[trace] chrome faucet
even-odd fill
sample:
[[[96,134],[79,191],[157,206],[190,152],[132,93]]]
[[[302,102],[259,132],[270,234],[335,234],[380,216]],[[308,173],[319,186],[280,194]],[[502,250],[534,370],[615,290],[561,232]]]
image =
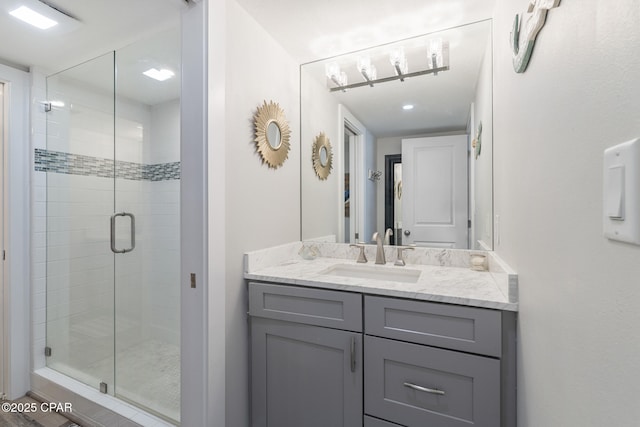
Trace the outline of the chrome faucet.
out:
[[[383,237],[377,232],[375,232],[372,237],[372,240],[376,243],[377,247],[375,264],[380,264],[384,265],[386,262],[384,251],[383,241]]]
[[[390,243],[390,237],[393,236],[393,231],[391,228],[387,228],[385,232],[384,243],[385,245],[389,245]]]

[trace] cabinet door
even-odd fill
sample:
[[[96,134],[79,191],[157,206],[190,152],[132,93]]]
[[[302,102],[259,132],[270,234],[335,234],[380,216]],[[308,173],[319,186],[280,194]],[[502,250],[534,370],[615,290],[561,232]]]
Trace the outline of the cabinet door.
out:
[[[253,317],[251,321],[252,367],[252,427],[345,427],[362,426],[363,389],[362,338],[361,334],[327,328]]]

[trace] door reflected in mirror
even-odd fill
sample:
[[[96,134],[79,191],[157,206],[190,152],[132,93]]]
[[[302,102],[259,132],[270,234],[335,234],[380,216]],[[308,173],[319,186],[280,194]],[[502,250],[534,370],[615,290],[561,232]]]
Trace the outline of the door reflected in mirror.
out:
[[[327,179],[334,185],[320,185],[304,162],[301,172],[302,194],[302,240],[316,239],[341,242],[369,242],[374,231],[395,230],[390,243],[446,248],[493,249],[492,48],[491,20],[487,20],[435,33],[370,48],[362,51],[305,64],[301,68],[301,141],[310,141],[321,128],[335,143],[337,173]],[[327,77],[326,70],[336,66],[347,75],[349,85],[367,78],[355,67],[359,59],[365,57],[377,69],[376,84],[353,87],[346,91],[336,90],[334,81]],[[419,75],[421,71],[431,68],[427,55],[433,40],[441,40],[448,48],[449,68]],[[479,122],[483,122],[483,152],[478,158],[468,155]],[[405,75],[400,80],[390,58],[400,48],[404,51],[406,63],[401,71]],[[344,131],[356,122],[359,138],[354,138]],[[301,143],[302,158],[310,158],[309,144]],[[407,149],[415,140],[423,140],[426,147]],[[384,171],[381,179],[375,179],[375,171]],[[388,156],[395,156],[398,160],[388,164]],[[450,146],[439,145],[443,140]]]

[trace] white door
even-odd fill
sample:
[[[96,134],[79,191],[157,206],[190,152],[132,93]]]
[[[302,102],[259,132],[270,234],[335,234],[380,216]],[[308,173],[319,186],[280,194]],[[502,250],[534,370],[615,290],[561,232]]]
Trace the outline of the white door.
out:
[[[457,135],[455,136],[412,138],[402,140],[403,185],[403,244],[415,244],[419,246],[468,249],[468,212],[467,135]]]
[[[343,128],[338,150],[344,154],[344,160],[337,164],[339,176],[344,176],[339,179],[340,209],[339,218],[338,241],[348,243],[367,242],[371,236],[363,236],[361,232],[364,224],[364,210],[365,202],[364,195],[365,191],[363,178],[364,160],[363,156],[366,132],[366,128],[341,104],[339,110],[339,122]]]

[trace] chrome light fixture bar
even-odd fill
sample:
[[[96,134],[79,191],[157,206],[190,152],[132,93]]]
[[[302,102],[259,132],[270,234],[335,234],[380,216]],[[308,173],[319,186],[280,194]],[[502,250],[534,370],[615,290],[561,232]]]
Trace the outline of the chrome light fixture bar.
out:
[[[368,81],[355,83],[343,86],[330,88],[329,89],[330,92],[343,91],[354,88],[365,86],[371,86],[375,84],[398,80],[402,80],[408,78],[415,77],[428,74],[432,74],[437,75],[437,73],[449,70],[450,68],[447,64],[447,66],[429,69],[401,75],[397,75]]]
[[[373,87],[375,84],[398,80],[402,82],[408,78],[429,74],[436,76],[441,72],[449,70],[449,43],[440,39],[431,39],[427,46],[427,67],[423,70],[412,72],[408,72],[408,63],[403,48],[398,48],[391,52],[389,60],[394,69],[395,75],[389,77],[377,78],[375,66],[371,63],[371,59],[366,56],[358,57],[357,66],[358,70],[366,81],[349,84],[346,83],[346,74],[342,80],[335,77],[340,75],[339,66],[335,63],[327,64],[326,68],[328,77],[332,80],[336,87],[329,88],[329,92],[344,91],[354,88],[365,86]],[[344,76],[344,72],[340,73]]]

